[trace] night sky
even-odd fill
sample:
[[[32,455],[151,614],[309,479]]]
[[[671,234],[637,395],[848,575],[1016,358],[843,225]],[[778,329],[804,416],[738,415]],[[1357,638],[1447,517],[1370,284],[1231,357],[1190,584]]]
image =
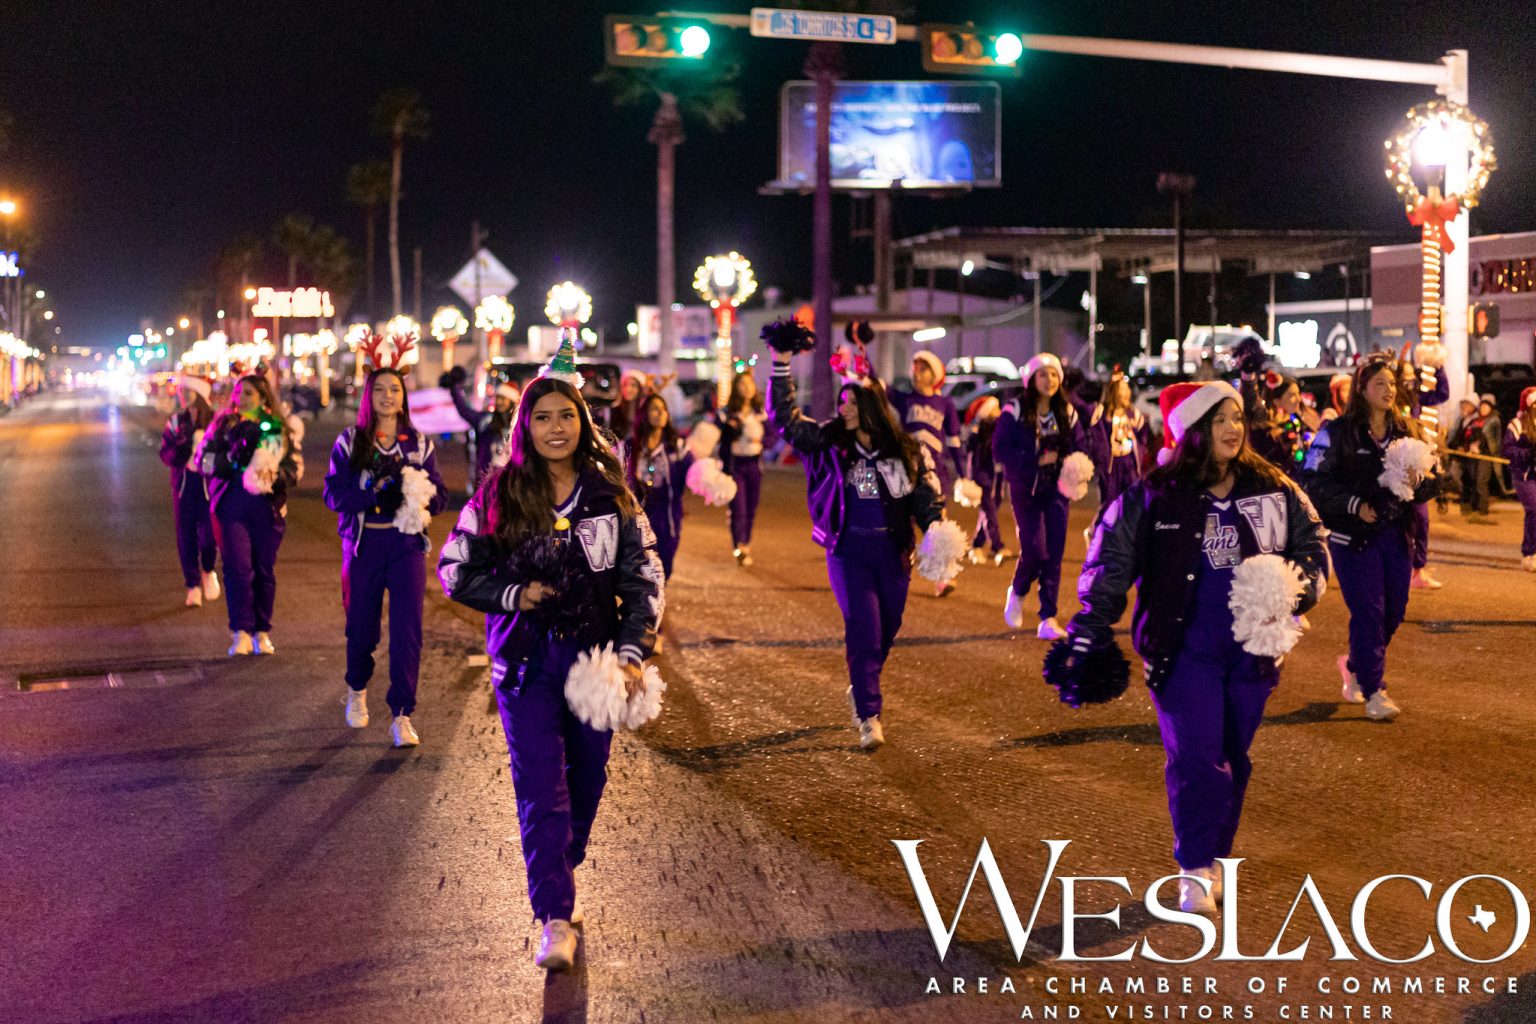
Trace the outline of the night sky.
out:
[[[0,191],[15,194],[42,240],[33,279],[55,294],[67,342],[119,345],[145,315],[169,323],[186,284],[211,277],[217,251],[242,231],[268,239],[282,214],[301,210],[362,242],[362,213],[345,203],[345,177],[351,164],[388,155],[371,130],[371,108],[380,91],[396,85],[419,89],[432,119],[432,137],[407,149],[401,228],[409,305],[409,248],[423,247],[427,281],[424,313],[453,297],[440,286],[466,259],[472,219],[491,230],[489,246],[523,281],[512,297],[522,326],[540,314],[548,285],[572,277],[595,293],[597,321],[618,333],[653,289],[655,149],[644,140],[652,110],[616,109],[590,78],[602,67],[601,16],[656,5],[512,0],[483,4],[370,2],[341,4],[87,3],[9,3],[0,18],[0,106],[16,119],[14,142],[0,157]],[[951,224],[1125,227],[1167,224],[1167,208],[1153,187],[1159,170],[1184,170],[1199,177],[1194,218],[1225,227],[1361,228],[1406,242],[1415,239],[1381,170],[1381,143],[1410,105],[1433,97],[1431,88],[1045,54],[1026,54],[1024,77],[1003,82],[1004,188],[954,199],[904,198],[895,209],[897,237]],[[1470,49],[1473,109],[1493,126],[1500,166],[1473,221],[1474,233],[1536,229],[1536,134],[1529,125],[1536,88],[1536,15],[1529,0],[1490,0],[1479,4],[1159,2],[918,2],[918,20],[964,20],[1033,32],[1187,42],[1430,62],[1454,46]],[[720,134],[694,123],[679,154],[677,232],[680,300],[702,255],[735,247],[753,259],[762,282],[799,297],[809,292],[811,199],[758,196],[757,187],[775,177],[779,86],[799,74],[807,45],[750,38],[745,31],[716,33],[716,52],[740,60],[746,122]],[[845,47],[850,78],[924,78],[917,45]],[[840,245],[839,279],[866,280],[867,245]],[[701,0],[680,7],[745,13],[752,4]],[[389,294],[381,221],[378,289]],[[269,277],[282,283],[281,258],[272,254]],[[847,234],[847,208],[839,202],[837,234]]]

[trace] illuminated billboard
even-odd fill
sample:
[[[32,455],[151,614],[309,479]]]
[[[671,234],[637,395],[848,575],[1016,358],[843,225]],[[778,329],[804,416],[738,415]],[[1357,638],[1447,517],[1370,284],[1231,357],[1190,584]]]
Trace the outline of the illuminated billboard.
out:
[[[997,187],[1001,184],[1000,149],[1000,88],[997,83],[937,81],[844,81],[835,84],[831,124],[831,155],[833,186],[840,189],[865,189],[898,186],[910,189]],[[788,82],[782,89],[778,186],[787,188],[810,187],[815,183],[815,138],[816,102],[813,82]]]

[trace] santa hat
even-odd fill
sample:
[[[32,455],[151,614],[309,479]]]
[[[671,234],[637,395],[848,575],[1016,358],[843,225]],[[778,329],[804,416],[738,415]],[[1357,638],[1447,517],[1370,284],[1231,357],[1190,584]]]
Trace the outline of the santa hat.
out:
[[[943,383],[945,376],[945,369],[941,360],[933,352],[926,350],[921,350],[913,354],[912,363],[923,363],[928,366],[935,378],[935,387]]]
[[[999,399],[994,395],[983,395],[971,401],[964,415],[964,421],[966,425],[971,425],[981,419],[985,419],[1000,414],[1001,407]]]
[[[623,371],[620,378],[621,386],[623,382],[633,380],[642,395],[647,389],[648,383],[648,377],[645,373],[631,369]]]
[[[1534,403],[1536,403],[1536,387],[1527,387],[1521,393],[1519,401],[1519,407],[1522,411],[1528,408]]]
[[[178,383],[180,387],[201,396],[206,400],[211,399],[211,382],[205,378],[187,374],[180,377]]]
[[[505,398],[514,403],[518,401],[518,393],[511,383],[503,382],[497,386],[494,393],[495,397],[501,398]]]
[[[1159,465],[1171,461],[1173,450],[1190,428],[1224,401],[1230,399],[1242,406],[1242,399],[1238,391],[1230,384],[1224,381],[1182,382],[1165,387],[1160,395],[1159,401],[1164,423],[1163,449],[1158,454]]]
[[[1039,370],[1046,367],[1054,368],[1060,376],[1063,372],[1062,365],[1058,357],[1050,353],[1039,353],[1027,362],[1022,375],[1024,381],[1028,382],[1032,380],[1035,373]]]

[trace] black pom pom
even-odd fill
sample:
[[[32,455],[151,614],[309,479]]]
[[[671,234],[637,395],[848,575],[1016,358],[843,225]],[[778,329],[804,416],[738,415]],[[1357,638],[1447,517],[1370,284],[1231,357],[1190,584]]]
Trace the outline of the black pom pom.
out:
[[[815,334],[794,318],[790,317],[773,321],[762,328],[760,337],[767,346],[777,352],[792,355],[815,348]]]
[[[554,637],[583,640],[601,620],[593,589],[590,573],[586,569],[579,545],[568,539],[558,536],[541,534],[527,536],[507,559],[507,569],[512,578],[528,582],[539,581],[554,592],[539,603],[532,616]]]
[[[847,341],[852,344],[861,345],[866,345],[874,340],[875,334],[870,324],[866,321],[853,320],[845,326],[844,334]]]
[[[1262,371],[1266,358],[1258,338],[1248,337],[1239,342],[1232,350],[1232,358],[1243,374],[1255,374]]]
[[[1116,643],[1112,642],[1092,647],[1085,651],[1074,648],[1072,639],[1057,640],[1044,660],[1043,673],[1046,682],[1057,689],[1062,702],[1077,709],[1086,704],[1108,703],[1123,695],[1129,684],[1129,663]]]

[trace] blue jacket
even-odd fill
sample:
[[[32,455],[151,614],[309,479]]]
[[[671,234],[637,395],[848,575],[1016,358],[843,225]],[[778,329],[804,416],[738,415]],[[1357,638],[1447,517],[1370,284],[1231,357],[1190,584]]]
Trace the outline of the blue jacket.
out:
[[[1048,449],[1058,452],[1058,459],[1049,466],[1039,466],[1039,458],[1044,452],[1037,450],[1037,434],[1026,429],[1021,421],[1024,400],[1032,398],[1032,393],[1026,392],[1005,404],[998,420],[993,439],[994,460],[1000,464],[1016,501],[1023,500],[1038,493],[1048,493],[1067,500],[1055,492],[1062,463],[1069,454],[1076,452],[1091,454],[1088,436],[1075,404],[1067,402],[1067,423],[1059,424],[1057,432],[1049,442]]]
[[[338,533],[347,548],[355,552],[362,535],[366,514],[376,506],[379,496],[375,483],[382,479],[370,467],[354,472],[350,461],[357,427],[345,428],[334,443],[323,487],[323,496],[326,506],[338,514]],[[447,506],[448,494],[435,461],[435,444],[417,430],[399,437],[399,463],[390,467],[395,477],[406,464],[425,471],[437,490],[428,505],[428,512],[435,516]],[[429,550],[430,540],[422,534],[423,550]]]
[[[795,383],[787,366],[775,364],[769,381],[770,421],[799,454],[804,462],[813,541],[829,550],[834,550],[846,520],[846,480],[849,461],[848,454],[834,443],[826,427],[808,419],[795,405]],[[910,551],[915,545],[913,521],[922,531],[943,518],[943,504],[932,465],[924,449],[925,467],[914,482],[900,459],[882,459],[877,465],[882,505],[890,534],[902,551]]]
[[[1125,610],[1127,590],[1134,584],[1138,592],[1132,618],[1133,645],[1147,665],[1146,681],[1156,691],[1166,680],[1180,651],[1196,596],[1204,527],[1201,491],[1188,486],[1156,490],[1146,481],[1139,481],[1110,505],[1095,533],[1077,587],[1082,610],[1072,619],[1068,635],[1098,645],[1112,642],[1113,629]],[[1328,562],[1322,525],[1304,493],[1287,479],[1279,488],[1248,471],[1240,472],[1229,496],[1240,513],[1239,539],[1243,559],[1263,553],[1277,554],[1301,568],[1306,587],[1294,612],[1302,615],[1314,605],[1326,589]]]
[[[1405,502],[1377,481],[1382,471],[1384,449],[1401,435],[1393,432],[1380,444],[1345,416],[1323,423],[1307,454],[1301,482],[1335,540],[1358,547],[1374,537],[1393,531],[1406,533],[1412,526],[1412,505],[1431,500],[1440,492],[1440,477],[1430,476],[1421,481],[1410,502]],[[1367,523],[1358,515],[1361,504],[1368,504],[1377,516],[1376,523]]]

